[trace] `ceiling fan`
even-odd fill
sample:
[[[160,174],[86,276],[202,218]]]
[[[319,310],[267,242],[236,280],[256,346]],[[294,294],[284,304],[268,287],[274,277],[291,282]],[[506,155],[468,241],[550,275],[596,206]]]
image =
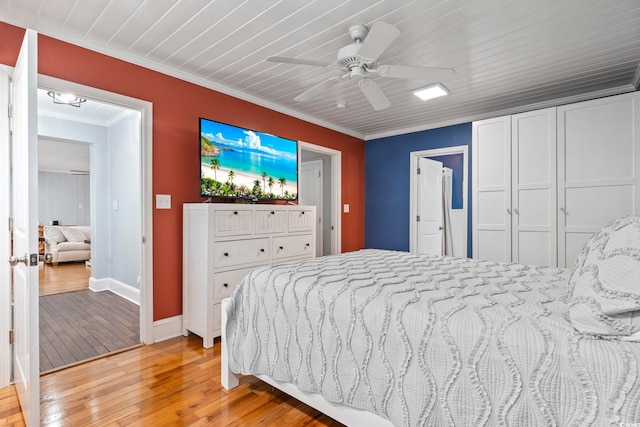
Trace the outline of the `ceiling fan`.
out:
[[[360,89],[375,110],[384,110],[392,104],[376,82],[369,77],[374,75],[383,77],[440,82],[450,80],[455,74],[454,69],[397,65],[382,65],[377,63],[378,59],[387,48],[400,34],[400,30],[395,26],[382,22],[377,22],[372,25],[370,31],[365,25],[354,25],[349,28],[349,34],[353,42],[338,50],[336,62],[326,62],[299,58],[276,56],[268,57],[266,61],[273,62],[306,65],[328,68],[336,68],[342,71],[342,75],[332,77],[312,87],[296,97],[295,101],[308,101],[325,92],[331,87],[347,79],[356,80]]]

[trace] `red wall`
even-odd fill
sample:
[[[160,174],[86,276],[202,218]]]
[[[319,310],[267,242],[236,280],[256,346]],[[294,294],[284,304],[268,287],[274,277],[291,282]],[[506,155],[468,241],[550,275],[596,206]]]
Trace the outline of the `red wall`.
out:
[[[199,195],[199,151],[198,118],[204,117],[342,151],[342,202],[350,204],[350,213],[342,215],[342,251],[360,250],[364,245],[364,141],[169,76],[48,37],[39,35],[39,73],[45,75],[153,102],[153,193],[171,194],[173,209],[153,211],[154,288],[154,320],[180,315],[182,311],[182,207],[184,202],[201,202]],[[14,66],[25,30],[0,22],[0,63]]]

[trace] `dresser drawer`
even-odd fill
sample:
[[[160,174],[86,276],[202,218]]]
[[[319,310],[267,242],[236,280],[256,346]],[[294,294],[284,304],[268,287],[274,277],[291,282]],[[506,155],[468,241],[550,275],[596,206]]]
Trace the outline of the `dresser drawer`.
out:
[[[298,236],[290,236],[274,237],[272,243],[273,243],[272,250],[272,258],[277,259],[295,257],[299,257],[307,255],[313,255],[313,235],[300,235]]]
[[[315,220],[315,216],[311,210],[298,209],[294,210],[288,210],[288,232],[297,232],[310,231],[314,230]]]
[[[268,263],[270,257],[269,238],[261,238],[259,239],[236,240],[230,241],[216,242],[214,245],[214,267],[221,268],[247,264],[259,265]]]
[[[255,234],[276,233],[283,233],[287,231],[287,219],[286,212],[281,210],[272,210],[268,211],[255,211]]]
[[[224,272],[214,274],[213,279],[213,296],[214,300],[225,298],[231,295],[240,281],[250,273],[254,268],[254,267]]]
[[[214,213],[214,236],[219,237],[251,234],[253,231],[253,212],[240,210],[228,209],[230,210],[216,210]]]

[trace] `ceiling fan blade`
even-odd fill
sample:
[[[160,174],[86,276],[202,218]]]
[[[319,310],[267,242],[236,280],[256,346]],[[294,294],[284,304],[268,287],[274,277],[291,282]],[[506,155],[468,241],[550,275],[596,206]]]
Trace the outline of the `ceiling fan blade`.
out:
[[[332,86],[341,81],[342,77],[336,76],[322,82],[312,87],[295,98],[293,99],[300,102],[307,101],[320,95]]]
[[[358,85],[361,90],[372,106],[377,111],[386,109],[391,105],[388,99],[377,83],[370,79],[364,79],[358,81]]]
[[[375,22],[369,31],[358,52],[359,55],[375,62],[378,58],[386,49],[400,34],[400,30],[393,25],[381,22]]]
[[[455,74],[455,70],[448,68],[420,67],[397,65],[380,65],[376,71],[378,75],[386,77],[416,80],[434,81],[441,82],[451,80]]]
[[[328,67],[334,65],[331,63],[321,61],[311,60],[299,58],[287,57],[275,56],[271,56],[265,60],[269,62],[286,63],[301,65],[306,65],[322,67]]]

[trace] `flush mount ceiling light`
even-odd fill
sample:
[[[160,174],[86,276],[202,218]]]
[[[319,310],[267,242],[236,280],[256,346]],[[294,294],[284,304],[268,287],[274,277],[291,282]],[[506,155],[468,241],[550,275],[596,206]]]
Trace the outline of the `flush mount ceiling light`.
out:
[[[47,93],[53,100],[54,104],[63,104],[72,106],[76,107],[80,107],[81,103],[86,102],[86,99],[78,97],[73,94],[67,93],[63,93],[48,91]]]
[[[438,83],[438,84],[433,85],[414,91],[414,94],[424,101],[444,96],[448,95],[449,91],[445,87]]]

